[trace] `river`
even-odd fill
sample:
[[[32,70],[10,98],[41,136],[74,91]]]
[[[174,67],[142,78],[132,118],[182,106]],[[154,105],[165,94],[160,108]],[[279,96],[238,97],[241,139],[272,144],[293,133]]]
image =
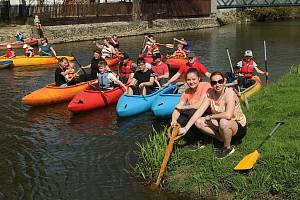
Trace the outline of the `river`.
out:
[[[126,199],[175,199],[176,196],[164,193],[153,193],[133,176],[132,169],[137,161],[134,151],[138,149],[135,143],[145,141],[151,132],[152,126],[159,126],[159,122],[149,113],[126,119],[117,118],[114,106],[77,115],[72,115],[67,109],[67,103],[36,108],[32,108],[22,105],[21,101],[22,97],[32,91],[42,87],[54,80],[55,66],[43,66],[41,67],[23,67],[0,70],[0,144],[0,199]],[[291,64],[300,63],[300,20],[291,21],[245,24],[234,24],[216,28],[188,31],[156,34],[157,41],[164,43],[173,43],[173,38],[183,36],[190,42],[191,49],[200,57],[200,61],[206,65],[210,71],[221,70],[227,72],[230,68],[225,48],[229,48],[233,63],[236,63],[242,56],[245,49],[253,49],[255,59],[259,66],[264,66],[264,59],[263,40],[266,40],[268,63],[271,83],[287,73]],[[89,64],[93,48],[92,41],[53,45],[59,55],[65,55],[73,52],[82,64]],[[121,48],[135,59],[142,47],[143,36],[120,38]],[[171,49],[163,49],[164,54]]]

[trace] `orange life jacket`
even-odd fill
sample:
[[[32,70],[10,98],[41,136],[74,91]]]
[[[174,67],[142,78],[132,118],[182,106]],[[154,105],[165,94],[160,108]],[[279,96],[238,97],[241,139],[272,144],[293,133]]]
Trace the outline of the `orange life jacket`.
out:
[[[158,43],[151,43],[150,45],[149,43],[149,48],[147,53],[148,55],[152,55],[155,54],[160,53],[159,47],[160,47]]]
[[[173,55],[174,57],[185,58],[186,56],[186,52],[183,50],[176,50]]]
[[[130,60],[125,64],[123,63],[120,67],[120,76],[124,77],[129,78],[130,74],[134,72],[133,71],[131,67],[133,63],[134,62]]]
[[[242,67],[240,71],[244,76],[244,77],[249,78],[251,78],[253,75],[253,68],[254,70],[253,64],[254,60],[253,62],[252,58],[248,65],[247,64],[245,59],[243,59],[242,62]]]

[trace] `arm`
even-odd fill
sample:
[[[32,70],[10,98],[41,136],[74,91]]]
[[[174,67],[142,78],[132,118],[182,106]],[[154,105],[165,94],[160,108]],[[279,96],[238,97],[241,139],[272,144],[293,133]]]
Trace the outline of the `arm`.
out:
[[[203,101],[203,102],[200,107],[194,114],[188,122],[185,127],[181,128],[180,130],[180,134],[186,134],[186,133],[195,122],[200,118],[210,105],[210,99],[209,101],[208,97],[205,97]]]
[[[57,56],[55,51],[53,47],[51,46],[50,48],[52,52],[55,57]]]
[[[176,41],[181,44],[186,45],[187,45],[187,42],[179,40],[175,38],[174,39],[173,37],[174,41]]]
[[[211,74],[210,72],[206,72],[205,75],[207,78],[210,78]]]
[[[127,88],[121,81],[116,78],[114,82],[121,86],[123,89],[126,94],[127,92]]]
[[[257,67],[254,67],[254,68],[256,71],[257,72],[260,74],[268,75],[267,72],[265,72],[261,70]]]
[[[181,75],[181,74],[177,72],[164,86],[166,86],[177,80]]]
[[[81,67],[84,68],[82,69],[91,68],[91,64],[84,66]]]
[[[132,85],[136,85],[137,83],[137,79],[136,79],[133,77],[130,83],[130,87]]]
[[[144,82],[139,85],[140,87],[147,86],[152,86],[154,84],[155,78],[154,77],[150,77],[150,80],[148,82]]]

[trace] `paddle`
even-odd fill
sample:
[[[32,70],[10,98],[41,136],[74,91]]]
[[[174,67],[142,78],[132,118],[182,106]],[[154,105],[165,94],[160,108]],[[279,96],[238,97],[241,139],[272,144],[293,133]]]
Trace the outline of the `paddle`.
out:
[[[87,77],[87,73],[86,72],[75,56],[71,51],[70,55],[71,53],[71,56],[73,56],[76,63],[77,63],[84,73],[84,76]]]
[[[166,47],[167,48],[173,49],[174,48],[174,44],[167,44],[169,43],[165,44],[162,44],[158,43],[161,45]]]
[[[163,176],[163,174],[165,170],[169,159],[172,152],[174,143],[179,131],[180,126],[181,125],[177,124],[173,127],[172,132],[172,134],[170,134],[171,128],[170,126],[168,129],[168,135],[170,135],[170,137],[169,143],[166,148],[165,151],[164,156],[160,169],[159,174],[157,178],[156,182],[154,186],[159,187],[161,180]]]
[[[264,53],[265,65],[265,69],[266,73],[268,73],[267,60],[266,44],[266,43],[265,39],[264,42]],[[266,76],[266,86],[270,85],[269,84],[269,79],[267,74]]]
[[[245,170],[249,170],[253,168],[254,165],[257,161],[260,155],[258,151],[268,139],[270,139],[275,132],[280,126],[284,124],[284,122],[276,122],[276,125],[273,129],[267,136],[254,152],[251,153],[247,155],[235,166],[234,170],[239,171]]]
[[[233,67],[230,55],[229,50],[230,49],[226,48],[227,53],[231,69],[231,71],[234,75],[234,73]],[[246,95],[244,94],[243,94],[245,101],[245,105],[247,109],[248,111],[249,109],[249,103]],[[238,85],[238,90],[240,94],[241,92],[240,93],[240,88]]]

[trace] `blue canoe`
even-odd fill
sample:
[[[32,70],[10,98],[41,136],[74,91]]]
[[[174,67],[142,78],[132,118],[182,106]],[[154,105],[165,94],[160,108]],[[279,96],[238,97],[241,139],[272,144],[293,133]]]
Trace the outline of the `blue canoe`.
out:
[[[151,109],[155,117],[162,118],[167,118],[171,117],[173,111],[175,107],[179,102],[180,100],[181,94],[173,94],[173,92],[170,93],[161,93],[155,100],[152,104]]]
[[[2,69],[7,68],[13,64],[13,61],[11,60],[7,60],[3,61],[0,61],[0,69]]]
[[[116,109],[118,116],[123,117],[127,117],[139,114],[150,110],[152,104],[154,100],[158,97],[160,93],[164,93],[169,94],[173,92],[176,87],[172,85],[171,86],[167,86],[151,94],[143,96],[139,95],[133,95],[123,94],[118,101]]]

